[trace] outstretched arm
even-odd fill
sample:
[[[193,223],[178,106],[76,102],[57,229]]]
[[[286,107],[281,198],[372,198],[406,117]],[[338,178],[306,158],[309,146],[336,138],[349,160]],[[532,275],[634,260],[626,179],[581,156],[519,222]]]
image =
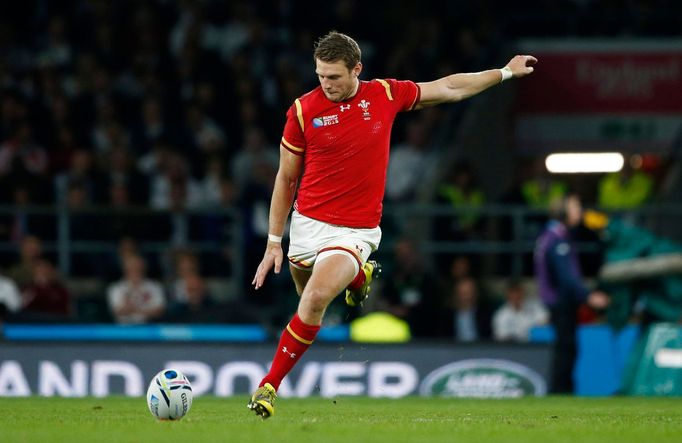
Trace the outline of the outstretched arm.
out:
[[[303,157],[294,154],[280,146],[280,162],[272,196],[269,217],[269,234],[282,237],[285,226],[295,195],[297,184],[302,172]],[[281,242],[276,242],[269,239],[266,248],[263,259],[258,267],[252,283],[256,290],[260,288],[270,270],[274,267],[275,274],[280,272],[283,259],[283,254]]]
[[[537,61],[535,57],[527,55],[517,55],[502,69],[495,69],[472,73],[465,73],[455,74],[430,82],[418,83],[421,90],[420,100],[415,109],[446,103],[458,102],[477,94],[499,83],[504,79],[502,71],[506,71],[512,77],[521,77],[531,74]]]

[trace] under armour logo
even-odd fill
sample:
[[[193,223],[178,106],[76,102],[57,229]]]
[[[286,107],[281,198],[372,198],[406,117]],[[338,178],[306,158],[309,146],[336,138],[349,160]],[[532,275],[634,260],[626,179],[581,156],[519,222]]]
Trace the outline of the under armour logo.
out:
[[[289,352],[286,346],[285,345],[282,349],[282,352],[289,355],[292,359],[296,358],[296,354],[292,352]]]
[[[340,105],[340,111],[343,112],[347,110],[350,110],[351,105],[349,104],[347,105]]]

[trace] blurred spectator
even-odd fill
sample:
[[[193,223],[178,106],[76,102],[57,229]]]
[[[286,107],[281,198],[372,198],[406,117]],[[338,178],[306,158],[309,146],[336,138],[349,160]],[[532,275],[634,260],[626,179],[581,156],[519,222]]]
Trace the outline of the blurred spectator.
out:
[[[387,311],[395,316],[407,321],[414,336],[434,336],[433,316],[436,311],[434,300],[436,292],[436,280],[429,270],[425,257],[420,254],[413,241],[404,238],[397,241],[394,246],[394,265],[387,270],[386,276],[381,279],[386,282],[381,292],[389,303]]]
[[[122,273],[124,269],[124,264],[129,257],[135,257],[140,255],[139,249],[137,244],[133,238],[129,237],[124,237],[119,240],[118,245],[117,254],[117,269]]]
[[[66,319],[72,316],[73,312],[71,304],[71,296],[68,290],[59,279],[53,265],[48,261],[40,258],[33,266],[33,273],[31,281],[22,288],[23,302],[22,317],[26,314],[37,314],[41,316],[47,314],[53,319]]]
[[[103,224],[100,220],[99,214],[88,211],[91,207],[88,202],[86,186],[79,182],[74,181],[69,183],[66,204],[70,212],[69,225],[69,231],[70,239],[74,241],[95,241],[105,237],[106,233],[101,229]],[[72,252],[69,272],[71,276],[86,276],[97,275],[97,271],[102,264],[96,259],[96,255],[89,252]]]
[[[146,278],[146,265],[144,259],[138,255],[128,255],[123,258],[123,278],[119,281],[110,285],[107,290],[108,305],[117,323],[145,323],[155,320],[164,313],[166,306],[166,298],[161,285],[157,282]]]
[[[172,322],[199,323],[212,323],[220,321],[223,313],[217,307],[207,289],[204,281],[198,274],[192,273],[182,278],[179,283],[183,286],[182,291],[186,297],[182,300],[177,300],[169,306],[168,312],[166,319]]]
[[[117,240],[117,247],[113,254],[109,253],[105,255],[105,259],[97,264],[101,266],[98,275],[107,280],[114,280],[124,273],[124,264],[127,258],[141,256],[145,258],[147,274],[156,275],[158,267],[155,254],[150,254],[146,255],[141,252],[138,243],[133,237],[127,236],[123,236]]]
[[[42,66],[49,66],[59,68],[65,67],[71,62],[72,50],[69,42],[67,39],[68,33],[66,20],[60,16],[55,16],[49,19],[47,30],[47,37],[40,46],[37,63]]]
[[[531,167],[532,175],[522,182],[520,190],[522,199],[526,204],[532,208],[539,209],[549,209],[551,203],[562,199],[568,193],[568,187],[565,182],[550,174],[546,169],[543,158],[536,158],[530,166]]]
[[[175,302],[186,302],[188,298],[186,291],[185,279],[191,276],[200,275],[200,269],[199,260],[196,254],[189,250],[185,250],[181,249],[174,252],[173,256],[174,266],[174,272],[173,276],[174,280],[172,284],[171,300]]]
[[[70,184],[75,182],[86,188],[86,200],[91,203],[95,201],[100,181],[93,167],[92,153],[84,149],[77,149],[71,153],[69,164],[69,168],[55,177],[54,182],[56,200],[57,204],[66,202],[67,191]]]
[[[0,217],[0,231],[4,237],[14,243],[19,243],[23,237],[30,235],[34,235],[47,240],[55,239],[56,235],[56,224],[54,214],[44,212],[34,207],[39,203],[34,200],[33,194],[37,191],[33,191],[28,184],[18,183],[12,186],[8,191],[12,193],[10,202],[14,205],[9,212]]]
[[[126,127],[117,119],[115,106],[110,96],[102,97],[102,102],[97,105],[97,119],[93,128],[91,137],[96,153],[100,156],[105,157],[112,148],[128,148],[130,145],[130,136]],[[107,76],[107,82],[109,75],[105,69],[100,69],[98,76]]]
[[[456,255],[450,262],[446,262],[447,268],[442,271],[446,274],[446,283],[450,289],[456,282],[465,278],[473,277],[472,268],[472,261],[468,256],[462,255]]]
[[[474,276],[472,268],[473,268],[472,260],[469,256],[463,255],[457,255],[449,261],[450,254],[448,254],[442,259],[436,261],[439,270],[438,275],[441,277],[438,282],[439,287],[438,292],[440,294],[444,294],[449,297],[453,287],[461,280],[468,278],[474,278],[475,281],[477,276]]]
[[[187,188],[183,182],[171,182],[170,197],[170,210],[169,219],[171,231],[170,237],[168,240],[171,246],[176,247],[186,247],[194,233],[193,228],[193,220],[187,210],[192,208],[187,208]]]
[[[224,131],[218,126],[214,120],[207,115],[198,105],[194,104],[187,108],[186,115],[185,128],[187,132],[187,139],[190,149],[187,153],[190,160],[194,166],[199,165],[204,157],[210,155],[217,154],[224,149],[226,142],[226,137]]]
[[[17,125],[11,137],[0,144],[0,184],[7,188],[12,184],[24,183],[37,195],[43,195],[46,185],[47,174],[49,170],[49,160],[46,150],[34,141],[31,126],[26,120]]]
[[[436,238],[442,240],[453,241],[473,238],[479,226],[480,216],[476,208],[484,204],[486,199],[484,193],[477,185],[473,171],[468,163],[462,162],[455,166],[447,180],[439,185],[437,192],[437,202],[450,204],[454,208],[463,211],[451,216],[441,216],[436,219]]]
[[[103,222],[98,227],[101,231],[101,236],[111,241],[116,241],[124,237],[138,238],[142,238],[147,231],[151,231],[151,229],[144,229],[148,226],[152,225],[151,220],[147,218],[147,224],[142,224],[134,211],[134,207],[130,199],[130,193],[128,189],[124,184],[118,183],[113,183],[109,189],[109,199],[108,206],[109,212]],[[158,231],[162,226],[154,224],[153,229]]]
[[[217,156],[210,156],[206,162],[205,171],[204,176],[200,182],[200,186],[202,190],[203,198],[203,205],[208,208],[212,208],[221,207],[222,197],[222,187],[225,180],[229,180],[226,173],[225,166],[221,157]]]
[[[2,94],[2,98],[0,104],[0,140],[4,140],[11,137],[16,127],[17,122],[21,121],[27,118],[28,114],[28,108],[17,89],[17,85],[12,78],[11,73],[4,78],[4,86],[10,88]],[[0,60],[0,68],[7,68],[3,61],[5,60]],[[6,70],[4,73],[8,73]]]
[[[454,338],[460,342],[471,342],[491,338],[491,321],[494,308],[485,300],[480,297],[478,286],[473,278],[467,277],[456,282],[452,288],[443,311],[442,335]]]
[[[273,147],[269,146],[262,129],[255,126],[251,126],[245,129],[244,143],[241,150],[237,154],[232,163],[232,178],[237,187],[243,189],[255,178],[253,176],[256,171],[256,165],[262,162],[266,163],[276,170],[279,164],[279,151]]]
[[[608,296],[600,291],[591,291],[584,285],[582,273],[579,264],[577,251],[572,243],[570,229],[577,227],[582,222],[582,206],[579,197],[572,194],[552,204],[551,219],[545,230],[537,240],[535,250],[535,274],[538,281],[540,297],[551,311],[551,320],[556,336],[552,369],[552,391],[556,393],[573,393],[573,369],[577,353],[576,329],[578,309],[581,303],[586,302],[596,309],[604,309],[608,303]]]
[[[200,185],[193,179],[186,163],[182,157],[178,154],[170,154],[162,166],[164,167],[152,178],[150,200],[150,206],[154,209],[178,209],[182,208],[191,209],[200,207],[202,203],[202,194]]]
[[[425,172],[429,143],[426,124],[419,120],[409,121],[405,142],[392,147],[387,171],[386,190],[386,198],[393,201],[405,201],[414,198],[420,180]]]
[[[99,186],[102,191],[102,197],[100,201],[105,202],[110,189],[114,186],[122,186],[127,189],[130,202],[136,205],[143,205],[147,203],[149,198],[149,184],[147,178],[135,169],[130,154],[126,148],[120,147],[112,147],[104,157],[106,161],[105,173],[100,174],[100,181]]]
[[[643,171],[634,168],[631,162],[636,161],[637,155],[625,163],[621,171],[604,175],[599,182],[598,187],[598,196],[597,200],[598,204],[601,209],[617,210],[627,210],[634,209],[646,203],[651,199],[654,189],[654,183],[653,178]]]
[[[21,289],[33,280],[34,272],[33,268],[42,258],[43,253],[41,240],[37,236],[28,235],[21,240],[19,252],[20,256],[19,262],[10,267],[6,275],[15,282]]]
[[[493,314],[493,335],[496,341],[513,341],[526,342],[529,338],[529,332],[532,327],[542,325],[547,323],[549,319],[549,314],[546,308],[537,300],[527,298],[524,289],[523,284],[519,281],[513,280],[508,283],[505,296],[506,302]]]
[[[17,126],[12,137],[4,142],[0,146],[0,176],[12,175],[13,177],[21,179],[30,178],[41,175],[47,172],[49,164],[47,153],[43,147],[35,143],[32,137],[31,125],[27,122],[22,122]]]
[[[50,168],[52,173],[60,173],[68,169],[70,166],[72,156],[79,148],[74,131],[70,128],[64,125],[62,125],[55,129],[54,139],[51,144],[48,145],[48,152],[50,159]],[[66,103],[66,99],[59,99],[58,103]]]
[[[472,263],[470,258],[461,254],[460,256],[457,256],[452,260],[450,268],[450,275],[453,281],[457,281],[467,277],[472,277]]]
[[[149,152],[139,157],[137,164],[137,169],[146,176],[151,183],[153,177],[162,174],[166,170],[168,163],[173,155],[173,150],[167,142],[163,140],[159,140],[154,144]]]
[[[206,275],[226,277],[231,275],[232,270],[231,266],[235,237],[239,238],[239,234],[235,234],[235,224],[234,213],[222,212],[230,209],[234,209],[237,205],[238,190],[229,177],[223,177],[219,183],[220,197],[219,203],[216,207],[217,211],[205,212],[194,217],[194,228],[196,232],[196,239],[218,247],[212,251],[205,251],[201,253],[202,268]]]
[[[554,175],[549,174],[544,163],[544,157],[538,157],[520,162],[515,171],[513,185],[501,199],[501,203],[528,207],[535,212],[518,218],[512,215],[500,217],[498,223],[500,239],[504,241],[513,241],[520,233],[523,240],[530,242],[535,241],[545,227],[548,220],[546,213],[550,208],[550,203],[563,199],[569,190],[567,184],[561,179]],[[501,267],[500,272],[506,274],[522,272],[526,275],[533,273],[533,258],[531,253],[524,254],[520,269],[513,269],[512,256],[504,254],[501,258]]]
[[[153,97],[147,97],[142,104],[141,109],[141,117],[139,123],[133,132],[132,137],[133,145],[137,154],[144,154],[150,152],[157,142],[165,138],[171,137],[174,135],[168,126],[164,118],[160,99]]]
[[[6,313],[15,313],[19,311],[22,306],[22,297],[18,288],[14,281],[10,279],[0,275],[0,324],[3,317],[2,312]]]

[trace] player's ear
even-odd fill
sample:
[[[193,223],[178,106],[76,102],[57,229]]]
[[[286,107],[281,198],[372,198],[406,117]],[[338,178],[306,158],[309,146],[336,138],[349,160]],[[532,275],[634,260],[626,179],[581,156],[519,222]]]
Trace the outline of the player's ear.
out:
[[[358,62],[352,70],[352,72],[353,76],[358,77],[360,74],[362,70],[362,63],[360,62]]]

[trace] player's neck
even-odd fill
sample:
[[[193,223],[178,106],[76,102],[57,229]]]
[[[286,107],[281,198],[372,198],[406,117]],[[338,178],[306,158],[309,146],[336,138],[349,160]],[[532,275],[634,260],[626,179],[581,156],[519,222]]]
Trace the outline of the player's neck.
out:
[[[355,76],[354,82],[354,86],[352,90],[342,101],[348,101],[352,99],[357,93],[359,89],[360,82],[358,78],[356,77]]]
[[[355,78],[355,83],[354,88],[351,94],[348,98],[349,99],[354,97],[357,93],[359,89],[360,82],[358,78],[356,76]]]

